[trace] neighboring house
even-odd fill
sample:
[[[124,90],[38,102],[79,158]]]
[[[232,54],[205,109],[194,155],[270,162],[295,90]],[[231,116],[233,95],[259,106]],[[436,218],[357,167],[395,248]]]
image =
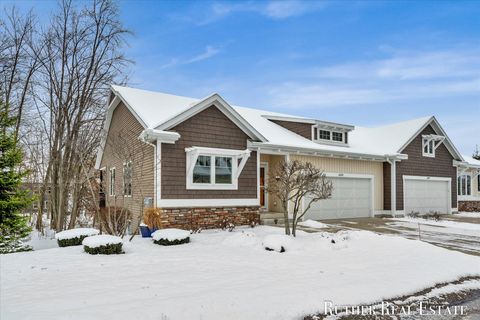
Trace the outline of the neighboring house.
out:
[[[466,162],[459,165],[458,170],[457,188],[458,200],[458,211],[475,211],[480,212],[480,160],[475,159],[470,156],[464,156],[463,157]]]
[[[284,159],[307,161],[324,170],[334,183],[333,198],[315,203],[305,218],[318,219],[369,217],[382,214],[397,215],[413,212],[430,212],[450,213],[458,210],[457,187],[457,170],[468,166],[435,118],[427,117],[375,128],[366,128],[282,114],[261,110],[231,106],[217,93],[202,99],[195,99],[119,86],[112,86],[105,128],[107,133],[98,154],[96,166],[101,170],[106,192],[107,205],[122,205],[128,208],[139,218],[144,206],[154,206],[162,209],[165,226],[188,227],[195,219],[195,224],[204,227],[217,227],[226,217],[238,224],[245,224],[258,217],[259,212],[280,212],[280,203],[266,191],[269,170]]]

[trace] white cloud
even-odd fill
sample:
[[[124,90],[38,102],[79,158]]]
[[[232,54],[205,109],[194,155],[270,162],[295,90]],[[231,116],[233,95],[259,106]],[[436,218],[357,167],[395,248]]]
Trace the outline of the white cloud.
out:
[[[212,5],[206,14],[204,18],[197,21],[198,24],[203,25],[211,23],[224,18],[229,15],[240,12],[250,12],[259,14],[272,19],[285,19],[291,17],[298,16],[322,9],[327,5],[327,1],[312,1],[290,0],[271,0],[273,1],[257,2],[253,1],[237,2],[217,2]]]
[[[219,53],[220,49],[214,47],[209,45],[210,46],[206,46],[204,52],[201,53],[193,57],[186,59],[172,58],[169,63],[166,64],[160,67],[160,69],[163,69],[172,67],[180,65],[186,65],[197,62],[205,60],[213,57]]]
[[[331,107],[376,104],[394,101],[401,101],[454,96],[471,95],[480,96],[480,49],[469,49],[419,53],[405,52],[396,52],[387,58],[341,64],[318,68],[311,68],[293,72],[289,81],[270,86],[268,91],[272,104],[287,108],[310,107]]]

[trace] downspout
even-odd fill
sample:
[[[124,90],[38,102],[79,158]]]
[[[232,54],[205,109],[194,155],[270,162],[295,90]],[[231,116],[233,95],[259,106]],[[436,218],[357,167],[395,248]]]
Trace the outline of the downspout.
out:
[[[394,158],[388,158],[387,156],[387,161],[390,165],[391,173],[390,172],[391,178],[391,209],[392,217],[395,217],[396,209],[396,163],[398,161]]]
[[[143,142],[148,145],[152,146],[153,147],[154,155],[154,198],[153,196],[154,204],[154,208],[158,207],[157,206],[157,176],[158,172],[157,163],[157,148],[156,144],[154,144],[146,140],[139,137],[139,140]]]

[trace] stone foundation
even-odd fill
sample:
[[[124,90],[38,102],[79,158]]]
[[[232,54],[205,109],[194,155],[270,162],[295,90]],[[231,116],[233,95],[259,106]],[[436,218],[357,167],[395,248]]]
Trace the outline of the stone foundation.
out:
[[[260,221],[259,206],[249,206],[247,207],[232,207],[210,208],[161,208],[161,220],[162,228],[178,228],[190,230],[195,230],[200,228],[205,229],[221,228],[227,223],[232,223],[236,226],[243,225],[259,224]]]
[[[458,201],[458,211],[473,212],[480,212],[480,201]]]

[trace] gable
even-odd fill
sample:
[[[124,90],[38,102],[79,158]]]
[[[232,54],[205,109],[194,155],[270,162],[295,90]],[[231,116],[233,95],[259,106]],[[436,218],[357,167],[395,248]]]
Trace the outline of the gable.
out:
[[[463,160],[463,158],[438,122],[435,117],[431,117],[429,121],[424,124],[417,133],[410,138],[397,152],[400,153],[406,153],[405,151],[416,139],[420,139],[421,144],[422,135],[434,134],[436,135],[443,136],[445,139],[440,146],[446,148],[452,157],[452,159],[459,160]]]
[[[439,134],[431,125],[427,125],[420,133],[416,135],[414,139],[401,151],[409,156],[409,160],[412,157],[420,157],[425,161],[430,158],[433,162],[437,158],[447,161],[450,166],[454,163],[452,162],[455,158],[448,149],[445,144],[446,140],[439,145],[435,152],[435,157],[433,158],[424,157],[422,151],[422,136],[425,135],[435,134]]]

